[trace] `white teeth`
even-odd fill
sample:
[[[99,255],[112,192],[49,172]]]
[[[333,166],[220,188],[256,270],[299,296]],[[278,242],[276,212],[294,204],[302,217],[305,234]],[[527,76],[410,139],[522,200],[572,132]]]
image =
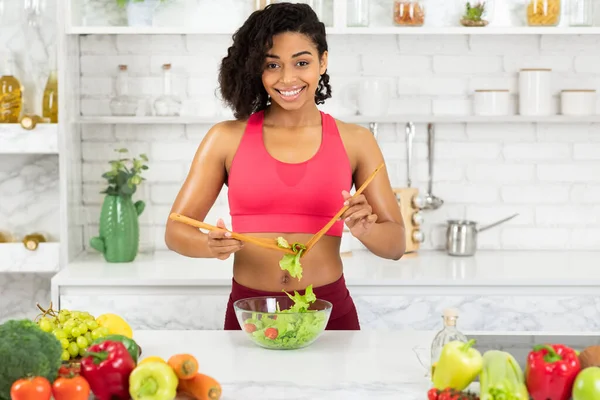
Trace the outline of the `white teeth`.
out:
[[[297,89],[299,90],[291,91],[281,91],[280,93],[288,97],[293,96],[298,94],[303,89]]]

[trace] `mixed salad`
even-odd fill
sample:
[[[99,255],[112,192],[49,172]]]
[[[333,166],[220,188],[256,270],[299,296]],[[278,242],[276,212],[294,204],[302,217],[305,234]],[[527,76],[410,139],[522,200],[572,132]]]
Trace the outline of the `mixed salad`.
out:
[[[264,347],[276,349],[293,349],[302,347],[309,344],[316,339],[325,327],[327,316],[325,312],[310,310],[310,305],[316,301],[316,297],[310,284],[305,290],[305,294],[301,295],[295,290],[293,296],[284,291],[294,304],[288,310],[281,310],[278,302],[276,307],[278,315],[272,315],[255,312],[249,318],[244,321],[244,330],[251,335],[256,342]]]
[[[277,237],[277,245],[282,248],[292,249],[295,254],[285,254],[279,262],[280,268],[289,272],[290,276],[299,280],[303,279],[302,278],[302,268],[300,260],[302,253],[306,250],[306,246],[302,244],[298,243],[293,243],[291,246],[288,241],[282,237]]]

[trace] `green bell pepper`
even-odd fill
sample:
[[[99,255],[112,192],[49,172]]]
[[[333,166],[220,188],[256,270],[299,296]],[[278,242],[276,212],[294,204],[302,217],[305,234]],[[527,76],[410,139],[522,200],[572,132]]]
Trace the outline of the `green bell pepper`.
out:
[[[116,341],[121,343],[124,345],[134,361],[137,364],[140,353],[141,353],[140,348],[134,340],[127,337],[123,335],[115,334],[111,334],[97,339],[92,342],[91,345],[98,344],[108,340],[112,341]]]
[[[466,343],[459,341],[452,341],[445,344],[433,374],[433,384],[435,388],[441,390],[450,388],[461,391],[468,387],[475,379],[482,369],[483,365],[483,359],[481,353],[476,349],[472,347],[475,343],[475,339],[471,339]]]
[[[131,373],[129,377],[129,393],[133,400],[173,400],[177,395],[177,389],[179,381],[174,371],[169,365],[162,362],[157,362],[151,361],[137,366]]]

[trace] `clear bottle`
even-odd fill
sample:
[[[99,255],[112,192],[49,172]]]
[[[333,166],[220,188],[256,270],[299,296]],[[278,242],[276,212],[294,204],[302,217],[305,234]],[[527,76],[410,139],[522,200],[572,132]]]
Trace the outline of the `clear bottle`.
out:
[[[50,123],[58,123],[58,93],[57,74],[57,70],[51,70],[49,74],[43,95],[42,112],[42,117],[48,118]]]
[[[348,0],[347,9],[347,26],[352,27],[369,27],[369,16],[370,0]]]
[[[8,55],[5,60],[3,74],[0,78],[0,123],[18,123],[21,113],[23,105],[23,90],[20,82],[15,76],[15,67],[12,55]]]
[[[28,250],[33,251],[37,250],[39,243],[43,243],[48,241],[47,240],[46,238],[43,234],[39,233],[34,233],[26,235],[25,235],[22,241],[25,246]]]
[[[181,98],[172,94],[171,64],[165,64],[162,66],[163,74],[163,94],[156,99],[154,103],[155,113],[158,116],[179,116],[182,106]]]
[[[129,95],[128,76],[128,69],[127,65],[119,65],[119,72],[117,78],[117,95],[111,99],[110,104],[111,114],[117,116],[135,116],[138,105],[138,100],[134,97]]]
[[[569,13],[569,25],[582,27],[593,26],[594,22],[594,13],[593,0],[571,0],[569,6],[570,6]]]
[[[559,24],[561,16],[561,0],[528,0],[528,4],[526,13],[527,19],[528,26],[555,26]]]
[[[425,13],[423,1],[401,0],[394,0],[393,19],[394,24],[401,26],[423,26],[425,21]]]
[[[457,328],[458,310],[452,308],[448,308],[443,311],[443,317],[444,328],[437,333],[431,345],[431,377],[432,377],[438,360],[439,360],[442,350],[445,344],[451,341],[461,341],[465,343],[469,341],[468,340],[465,335],[460,332]]]

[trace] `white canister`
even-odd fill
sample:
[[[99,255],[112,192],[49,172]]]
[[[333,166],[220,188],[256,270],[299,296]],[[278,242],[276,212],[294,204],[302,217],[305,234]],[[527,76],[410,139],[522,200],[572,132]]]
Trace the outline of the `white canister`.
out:
[[[561,95],[561,111],[563,115],[574,116],[587,116],[596,114],[596,107],[597,97],[596,90],[591,89],[587,90],[581,89],[582,90],[574,89],[569,90],[562,90]]]
[[[482,116],[505,116],[510,114],[510,94],[508,89],[483,89],[475,91],[473,98],[473,110],[475,115]]]
[[[551,69],[522,69],[519,74],[519,114],[527,116],[542,116],[551,115],[553,112],[552,102],[553,102],[551,76],[552,78]]]
[[[359,114],[366,116],[381,116],[387,114],[390,102],[392,83],[384,79],[364,79],[358,84],[357,97],[357,105]]]

